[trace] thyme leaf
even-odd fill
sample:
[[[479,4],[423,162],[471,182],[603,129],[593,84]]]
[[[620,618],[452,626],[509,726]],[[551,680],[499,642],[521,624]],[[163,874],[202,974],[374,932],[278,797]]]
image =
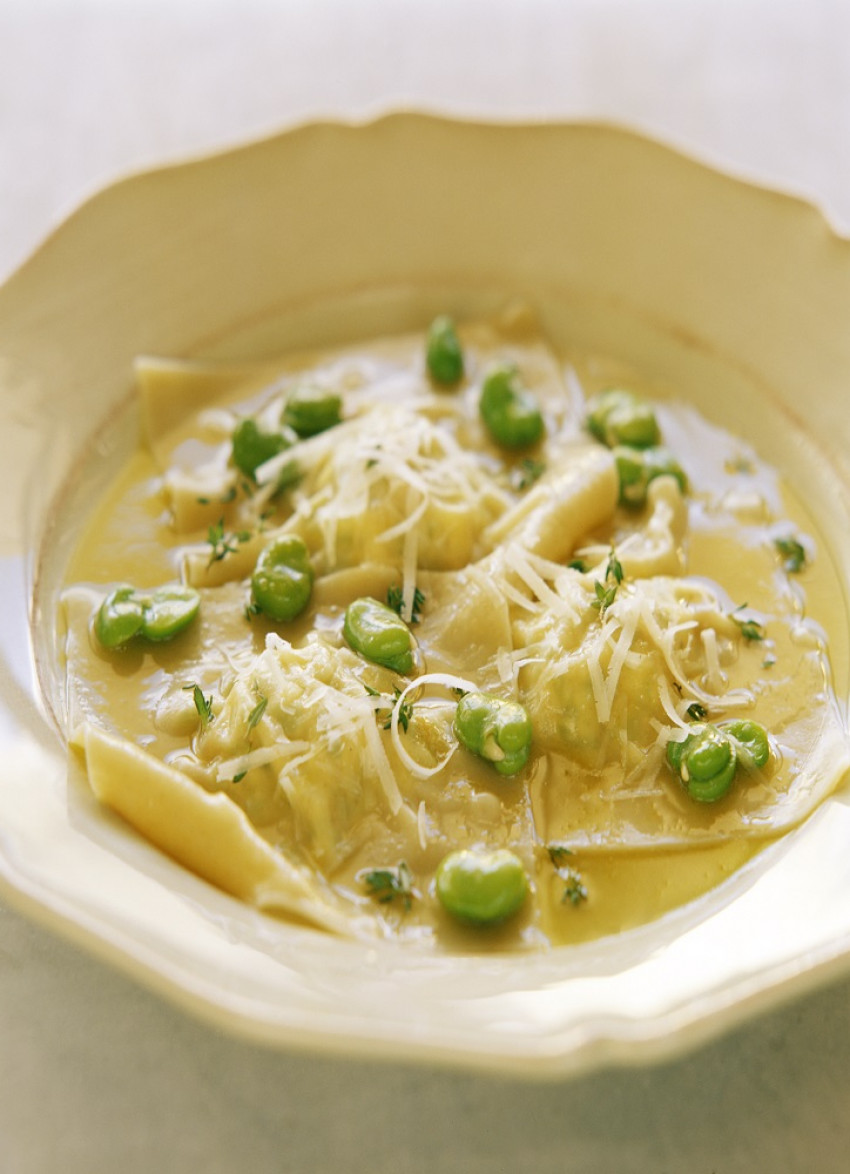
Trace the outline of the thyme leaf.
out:
[[[388,904],[399,898],[405,911],[409,911],[412,905],[412,899],[414,895],[412,874],[406,862],[401,861],[397,867],[367,870],[360,874],[360,878],[370,894],[381,904]]]
[[[573,856],[572,850],[563,845],[553,844],[546,847],[551,861],[556,868],[563,866],[568,858]]]
[[[618,588],[616,583],[609,586],[606,586],[597,580],[594,584],[594,588],[596,595],[596,599],[591,602],[591,607],[599,610],[601,618],[604,613],[611,605],[615,600]]]
[[[404,604],[403,589],[396,584],[390,586],[387,593],[387,605],[400,616],[402,616]],[[421,612],[427,599],[417,586],[414,590],[410,620],[410,624],[418,624]]]
[[[588,899],[588,892],[580,874],[574,870],[566,870],[568,875],[564,876],[565,886],[564,892],[562,898],[562,903],[571,903],[574,907],[578,906],[581,902]]]
[[[763,626],[759,621],[752,618],[746,618],[738,616],[733,613],[730,617],[733,622],[737,624],[741,632],[742,637],[749,642],[755,642],[764,640],[764,630]],[[735,611],[739,611],[747,607],[747,604],[743,604]]]
[[[588,892],[580,872],[567,862],[574,856],[573,851],[563,845],[553,844],[546,847],[548,854],[558,876],[564,883],[564,889],[561,900],[563,904],[569,903],[576,908],[580,903],[588,899]]]
[[[376,708],[376,718],[383,719],[382,729],[390,730],[392,723],[392,717],[394,710],[398,707],[398,723],[406,734],[413,714],[414,703],[410,700],[399,704],[402,691],[398,686],[394,686],[394,694],[392,698],[365,684],[368,696],[386,698],[387,705]]]
[[[539,479],[545,471],[546,467],[542,461],[525,456],[511,472],[510,479],[511,486],[514,490],[521,491],[527,489]]]
[[[775,545],[783,560],[783,567],[789,573],[799,573],[806,564],[806,553],[801,543],[794,537],[775,538]]]
[[[599,611],[601,619],[607,609],[615,600],[618,589],[624,578],[624,573],[622,565],[617,557],[613,545],[610,551],[603,582],[596,580],[594,584],[596,599],[591,602],[591,606]]]
[[[611,577],[618,586],[623,581],[624,573],[622,566],[616,555],[613,546],[610,551],[605,578],[606,582]]]
[[[247,530],[241,530],[234,533],[225,532],[224,519],[220,518],[217,523],[208,527],[208,540],[211,550],[208,567],[237,551],[239,546],[250,540],[252,536],[251,532]]]
[[[194,704],[204,728],[214,720],[214,715],[212,709],[212,695],[205,697],[202,688],[196,683],[183,686],[184,691],[192,691]]]
[[[266,709],[268,702],[268,698],[262,695],[260,700],[252,710],[248,717],[247,730],[250,733],[257,725],[261,719]]]

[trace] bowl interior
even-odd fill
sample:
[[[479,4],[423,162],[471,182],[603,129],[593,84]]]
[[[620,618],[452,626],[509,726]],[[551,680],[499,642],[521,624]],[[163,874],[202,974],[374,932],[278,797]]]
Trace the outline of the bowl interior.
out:
[[[850,810],[842,794],[710,895],[637,931],[545,955],[453,956],[337,941],[257,915],[187,874],[98,807],[65,759],[60,733],[63,704],[55,619],[57,591],[83,519],[138,439],[130,366],[139,353],[238,359],[420,328],[438,311],[475,318],[518,298],[531,302],[555,345],[619,358],[750,442],[781,471],[815,518],[818,545],[850,585],[847,376],[850,371],[850,335],[842,328],[850,302],[850,258],[816,213],[800,203],[723,178],[665,149],[613,128],[585,126],[480,126],[402,114],[362,127],[314,125],[223,156],[131,179],[89,202],[0,292],[1,444],[16,486],[1,537],[7,607],[0,648],[7,668],[0,691],[4,753],[0,871],[9,896],[200,1014],[266,1041],[558,1073],[609,1057],[647,1058],[684,1045],[807,978],[844,963],[850,939],[849,864],[844,853]],[[832,643],[837,693],[846,707],[850,685],[847,590]],[[21,639],[28,611],[39,684]],[[788,900],[806,869],[806,901]]]

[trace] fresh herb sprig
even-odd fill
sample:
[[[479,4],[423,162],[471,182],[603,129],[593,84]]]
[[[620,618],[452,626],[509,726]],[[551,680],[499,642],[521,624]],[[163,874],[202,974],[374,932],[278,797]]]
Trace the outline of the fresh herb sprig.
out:
[[[214,721],[214,714],[212,708],[212,694],[208,697],[205,696],[199,684],[195,683],[183,686],[184,691],[191,691],[193,695],[193,699],[196,710],[201,720],[202,727],[206,727]]]
[[[510,484],[513,489],[520,492],[530,487],[542,476],[546,469],[544,462],[530,457],[524,457],[510,473]]]
[[[614,601],[620,586],[624,578],[624,573],[622,565],[616,555],[614,548],[612,547],[609,556],[603,581],[595,580],[594,587],[596,598],[591,602],[591,606],[599,611],[601,618]]]
[[[252,535],[250,530],[242,530],[234,532],[225,532],[224,519],[220,518],[216,524],[208,526],[208,542],[211,548],[208,564],[209,568],[215,563],[221,561],[231,554],[236,553],[240,545],[249,541]]]
[[[794,536],[775,538],[775,546],[783,561],[783,566],[786,572],[794,574],[802,571],[806,563],[806,552],[801,543]]]
[[[258,702],[251,711],[248,717],[247,724],[247,732],[250,733],[258,724],[264,714],[268,704],[268,698],[262,695]]]
[[[268,702],[268,698],[261,695],[260,699],[250,712],[247,720],[246,731],[246,737],[249,741],[250,746],[250,735],[253,730],[258,724],[265,712]],[[240,783],[248,773],[246,769],[234,775],[232,782],[235,784]]]
[[[739,627],[742,637],[749,642],[758,642],[764,640],[765,636],[764,628],[760,621],[753,618],[745,618],[734,613],[744,610],[748,605],[745,603],[740,605],[730,616],[733,622]]]
[[[379,720],[383,718],[382,728],[386,730],[391,729],[393,712],[398,708],[398,723],[406,734],[413,714],[414,703],[410,701],[398,702],[403,692],[398,686],[394,686],[394,694],[392,698],[367,685],[366,690],[369,696],[386,698],[387,705],[376,708],[376,716]]]
[[[360,878],[370,894],[381,904],[389,904],[399,899],[406,913],[411,909],[414,895],[413,876],[406,862],[401,861],[398,866],[391,868],[382,868],[367,870],[360,874]]]
[[[389,587],[387,594],[387,605],[400,616],[403,616],[404,602],[403,588],[395,584]],[[410,620],[410,624],[419,624],[420,614],[424,607],[426,598],[419,588],[414,588]]]
[[[548,854],[558,876],[564,883],[565,887],[562,896],[562,904],[570,903],[574,908],[588,899],[588,892],[580,872],[569,863],[573,856],[572,850],[562,845],[554,844],[547,847]]]

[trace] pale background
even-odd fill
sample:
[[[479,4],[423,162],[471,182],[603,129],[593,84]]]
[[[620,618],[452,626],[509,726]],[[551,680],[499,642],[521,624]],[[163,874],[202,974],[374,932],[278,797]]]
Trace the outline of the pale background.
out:
[[[316,116],[363,117],[387,108],[410,107],[474,115],[603,118],[635,127],[730,171],[804,195],[820,205],[837,228],[850,231],[850,4],[835,0],[252,0],[0,0],[0,280],[86,195],[126,172],[232,144]],[[0,1174],[94,1174],[367,1171],[371,1174],[480,1174],[484,1171],[583,1174],[832,1174],[850,1169],[850,981],[844,980],[749,1023],[683,1059],[655,1067],[611,1070],[543,1086],[407,1067],[275,1053],[220,1036],[0,905]]]

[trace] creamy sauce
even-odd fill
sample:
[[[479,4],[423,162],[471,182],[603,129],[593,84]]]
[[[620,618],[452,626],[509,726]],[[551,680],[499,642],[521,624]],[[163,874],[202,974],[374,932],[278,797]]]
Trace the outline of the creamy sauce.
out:
[[[352,925],[468,949],[581,941],[641,924],[714,888],[775,836],[798,823],[839,780],[847,764],[846,737],[831,690],[823,625],[847,662],[841,587],[829,558],[816,548],[814,525],[777,476],[746,443],[710,425],[670,395],[654,401],[662,436],[688,474],[689,491],[684,500],[669,477],[643,510],[617,506],[609,455],[584,430],[584,399],[624,374],[606,363],[554,353],[529,322],[461,325],[467,375],[456,390],[433,389],[423,369],[421,336],[242,371],[163,363],[142,365],[138,378],[149,443],[133,459],[92,518],[68,568],[66,596],[68,728],[88,754],[94,789],[164,848],[211,879],[262,905],[338,929],[349,912]],[[159,809],[139,816],[115,780],[98,783],[92,729],[101,729],[181,773],[201,796],[225,794],[304,888],[304,907],[232,884],[176,835],[167,776]],[[305,372],[343,395],[343,423],[283,454],[299,463],[301,482],[277,496],[246,487],[229,462],[231,429],[248,412],[264,423],[279,418],[281,398]],[[687,726],[686,705],[708,698],[711,721],[753,716],[772,733],[771,766],[711,806],[692,801],[664,762],[665,744]],[[396,694],[421,674],[446,674],[525,704],[534,728],[531,759],[521,773],[507,779],[457,743],[450,727],[457,695],[438,683],[413,692],[409,728],[385,729]],[[499,929],[469,931],[454,925],[432,895],[435,868],[453,847],[510,845],[525,865],[532,891],[520,914]],[[105,651],[91,635],[91,618],[108,590],[122,581],[148,588],[183,577],[200,589],[199,621],[169,643]],[[415,671],[405,677],[365,660],[347,646],[340,629],[348,602],[401,586],[408,609],[413,584],[424,593]],[[310,548],[316,578],[308,610],[287,625],[244,615],[254,561],[271,534],[298,532]],[[478,393],[488,362],[511,358],[543,406],[547,437],[530,453],[511,455],[490,441],[478,418]],[[403,861],[412,874],[413,898],[380,905],[363,886],[364,871],[397,867]],[[612,548],[626,571],[611,606],[593,608]],[[785,571],[774,540],[789,534],[802,541],[808,558],[800,574]],[[204,726],[193,701],[192,685],[211,700],[215,720]],[[764,638],[744,639],[741,618],[756,618]],[[268,706],[253,726],[248,717],[260,696]],[[128,771],[145,787],[143,756]],[[651,394],[632,372],[627,386]],[[552,846],[570,851],[553,862]],[[567,567],[578,556],[587,570]]]

